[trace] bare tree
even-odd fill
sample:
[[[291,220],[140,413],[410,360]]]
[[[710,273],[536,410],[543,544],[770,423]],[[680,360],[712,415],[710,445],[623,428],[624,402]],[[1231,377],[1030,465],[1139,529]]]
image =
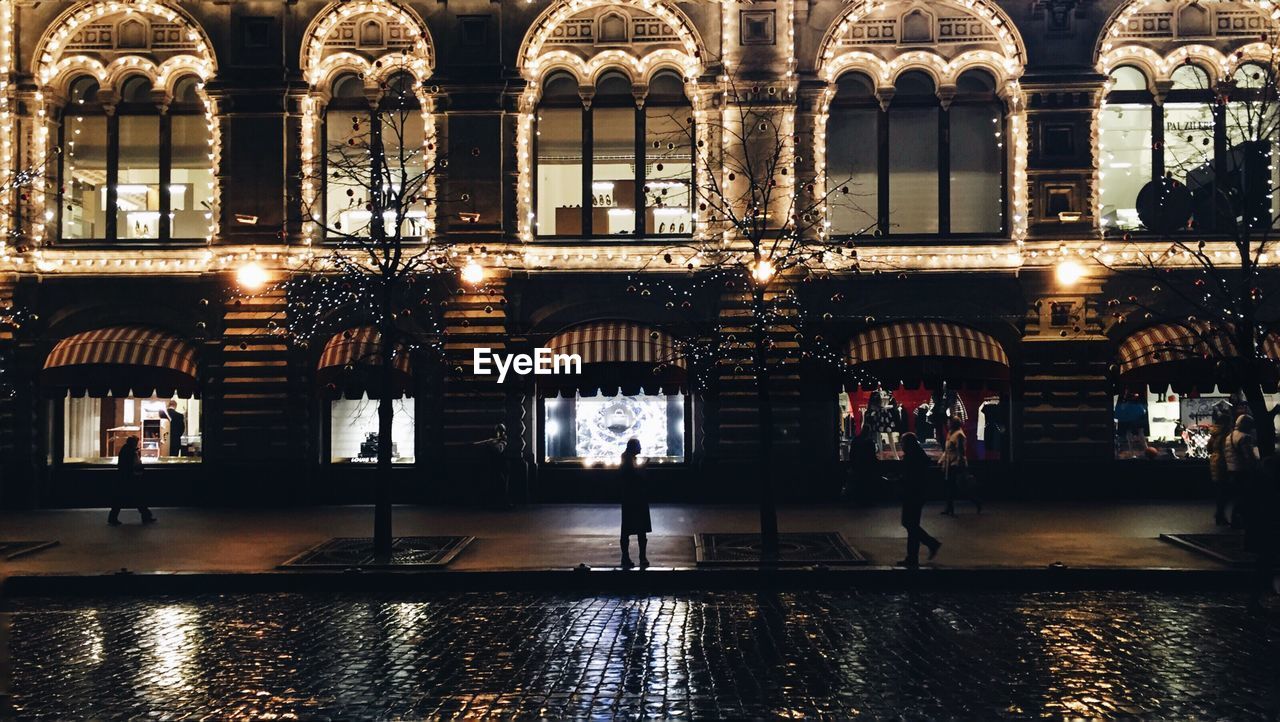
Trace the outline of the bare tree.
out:
[[[1272,258],[1274,233],[1280,217],[1274,196],[1276,175],[1274,154],[1280,137],[1277,74],[1280,50],[1273,44],[1268,57],[1248,60],[1238,53],[1222,76],[1213,78],[1203,73],[1203,80],[1212,91],[1213,130],[1172,129],[1186,135],[1171,142],[1164,178],[1148,185],[1138,199],[1139,214],[1156,239],[1125,233],[1119,248],[1100,245],[1093,257],[1115,274],[1114,282],[1130,287],[1108,301],[1113,323],[1156,321],[1180,328],[1184,341],[1149,351],[1163,358],[1203,358],[1214,362],[1218,380],[1239,390],[1257,423],[1258,446],[1265,455],[1275,453],[1275,433],[1263,389],[1276,381],[1276,364],[1266,354],[1267,339],[1280,321],[1275,301],[1280,281]]]
[[[860,273],[862,266],[852,237],[835,243],[826,237],[829,206],[836,202],[856,207],[858,195],[848,182],[823,184],[796,148],[799,134],[792,91],[783,84],[753,83],[726,76],[711,97],[703,97],[694,115],[671,124],[691,148],[694,173],[693,197],[699,222],[690,239],[669,244],[644,270],[681,269],[689,278],[682,283],[642,273],[635,275],[633,287],[660,289],[668,304],[686,304],[704,288],[720,302],[741,307],[737,316],[718,307],[713,322],[679,350],[705,387],[725,374],[753,376],[758,417],[759,445],[760,522],[762,545],[766,557],[776,557],[778,545],[777,510],[771,475],[775,429],[770,378],[781,364],[798,362],[801,356],[815,356],[840,361],[844,358],[822,345],[819,335],[811,330],[796,284],[837,271]]]
[[[461,289],[459,275],[478,283],[479,266],[462,267],[466,261],[443,236],[436,234],[431,219],[440,207],[436,184],[448,162],[438,154],[429,120],[425,119],[419,85],[405,72],[372,86],[365,83],[367,106],[348,113],[329,115],[328,124],[346,123],[341,132],[330,131],[322,159],[309,172],[316,188],[324,189],[320,197],[305,200],[301,220],[304,231],[316,237],[306,260],[274,288],[284,291],[286,312],[276,331],[302,349],[333,334],[361,326],[376,328],[376,340],[343,370],[362,377],[377,394],[378,423],[374,531],[375,558],[388,560],[392,552],[391,507],[392,430],[398,361],[407,354],[437,360],[442,352],[440,307],[448,294]]]

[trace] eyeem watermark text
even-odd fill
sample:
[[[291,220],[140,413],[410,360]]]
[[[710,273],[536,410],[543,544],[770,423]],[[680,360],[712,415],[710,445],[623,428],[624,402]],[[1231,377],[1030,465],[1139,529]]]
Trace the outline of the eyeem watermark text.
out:
[[[555,354],[551,349],[540,347],[536,349],[533,354],[508,354],[494,353],[492,349],[487,347],[478,347],[473,350],[473,374],[478,375],[491,375],[496,368],[499,383],[504,382],[506,376],[510,370],[519,375],[581,374],[582,360],[580,354]]]

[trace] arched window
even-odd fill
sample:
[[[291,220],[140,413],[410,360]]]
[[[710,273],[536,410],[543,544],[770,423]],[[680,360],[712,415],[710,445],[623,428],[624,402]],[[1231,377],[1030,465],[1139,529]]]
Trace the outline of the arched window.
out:
[[[1166,176],[1187,186],[1193,196],[1193,217],[1197,226],[1206,230],[1212,227],[1212,189],[1216,149],[1226,141],[1225,126],[1215,112],[1213,84],[1207,72],[1198,66],[1188,63],[1178,67],[1171,76],[1172,83],[1162,105],[1155,103],[1146,75],[1134,66],[1119,66],[1111,74],[1111,84],[1099,117],[1100,196],[1103,227],[1124,230],[1142,229],[1137,209],[1137,197],[1146,184]]]
[[[326,149],[322,176],[325,180],[323,217],[326,234],[332,238],[369,235],[375,221],[369,209],[372,194],[379,189],[386,194],[382,223],[394,224],[397,209],[403,212],[400,234],[408,238],[425,235],[430,188],[426,187],[430,179],[424,151],[425,126],[413,76],[408,73],[397,73],[378,85],[376,105],[372,105],[365,91],[364,79],[355,74],[344,74],[334,79],[331,86],[331,99],[325,109],[323,127]]]
[[[584,106],[576,80],[567,74],[556,74],[545,81],[536,124],[536,217],[539,236],[644,236],[687,235],[692,232],[693,130],[692,113],[679,76],[664,72],[654,76],[640,105],[629,79],[620,73],[605,73],[596,83],[589,108]]]
[[[122,82],[111,114],[103,102],[96,79],[81,76],[69,85],[68,102],[62,112],[60,127],[60,175],[61,201],[58,206],[60,232],[63,241],[82,240],[202,240],[207,236],[211,213],[212,172],[210,159],[210,133],[199,94],[199,80],[193,76],[178,79],[167,107],[155,97],[150,79],[133,75]]]
[[[904,235],[1004,235],[1007,231],[1003,104],[997,96],[995,79],[986,71],[970,70],[959,77],[951,102],[944,108],[933,78],[921,71],[906,71],[897,78],[887,112],[881,107],[871,78],[857,72],[840,77],[827,121],[827,177],[832,235],[856,235],[868,232]]]

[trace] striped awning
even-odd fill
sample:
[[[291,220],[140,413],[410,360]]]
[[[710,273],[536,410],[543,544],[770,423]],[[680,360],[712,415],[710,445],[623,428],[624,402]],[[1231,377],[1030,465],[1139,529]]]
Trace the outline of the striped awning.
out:
[[[1181,393],[1194,390],[1209,391],[1216,387],[1222,390],[1234,390],[1238,385],[1239,361],[1226,362],[1239,357],[1230,329],[1215,329],[1205,321],[1194,325],[1169,323],[1150,326],[1132,334],[1121,343],[1117,356],[1120,384],[1148,385],[1160,391],[1168,386]],[[1273,333],[1264,337],[1261,352],[1272,362],[1280,361],[1280,337]],[[1274,388],[1277,381],[1275,364],[1271,362],[1260,376],[1266,389]]]
[[[1227,334],[1213,331],[1208,324],[1200,323],[1191,327],[1175,324],[1161,324],[1149,327],[1131,335],[1121,344],[1118,355],[1121,376],[1142,368],[1170,362],[1197,361],[1236,356],[1233,346]]]
[[[346,330],[331,337],[321,352],[317,367],[317,379],[323,392],[331,397],[359,398],[365,394],[374,399],[382,395],[383,380],[379,376],[381,361],[381,333],[371,325]],[[393,354],[392,367],[391,392],[393,396],[410,394],[412,371],[410,355],[404,347],[400,345]]]
[[[79,333],[60,340],[46,357],[41,376],[42,385],[52,389],[66,389],[77,395],[85,393],[95,396],[118,395],[151,396],[191,395],[197,392],[197,365],[195,348],[185,340],[153,328],[141,326],[113,326]]]
[[[582,375],[539,377],[540,388],[546,393],[618,394],[635,394],[641,391],[668,394],[681,392],[686,381],[685,363],[675,339],[666,333],[638,323],[614,320],[585,323],[568,329],[551,338],[545,345],[555,354],[578,354],[582,360]]]
[[[959,381],[1001,381],[1009,379],[1009,360],[1001,344],[990,335],[968,327],[942,321],[915,321],[894,323],[869,329],[854,336],[849,342],[849,359],[851,364],[871,373],[883,381],[901,381],[906,384],[932,380]]]

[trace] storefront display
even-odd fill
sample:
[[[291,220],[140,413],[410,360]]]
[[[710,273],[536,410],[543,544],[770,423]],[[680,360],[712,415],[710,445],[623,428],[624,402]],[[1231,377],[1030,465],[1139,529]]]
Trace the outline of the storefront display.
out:
[[[68,464],[114,464],[120,448],[130,436],[138,437],[141,460],[144,464],[200,462],[202,453],[201,418],[201,403],[199,399],[115,397],[101,398],[67,396],[62,403],[63,429],[62,462]]]
[[[839,393],[841,459],[847,461],[864,430],[879,460],[898,460],[901,455],[901,435],[914,432],[931,459],[939,459],[942,453],[947,425],[953,419],[963,423],[969,446],[969,458],[975,460],[999,460],[1007,457],[1008,429],[1007,405],[1002,394],[986,389],[953,388],[944,383],[935,389],[898,387],[890,391],[882,386],[869,390],[857,388]]]
[[[1158,392],[1143,388],[1125,390],[1113,398],[1114,410],[1116,458],[1120,460],[1177,460],[1204,459],[1208,457],[1208,440],[1213,426],[1220,424],[1233,425],[1237,415],[1249,413],[1248,405],[1240,394],[1228,394],[1216,389],[1210,393],[1180,393],[1170,390]],[[1280,404],[1280,394],[1267,394],[1266,398],[1267,408],[1274,408]]]
[[[378,402],[365,396],[359,399],[337,399],[330,402],[330,462],[335,463],[376,463],[378,446]],[[412,464],[415,460],[415,429],[414,398],[393,400],[392,443],[392,464]]]
[[[639,439],[643,458],[651,462],[664,463],[683,462],[685,453],[685,395],[649,395],[643,393],[636,395],[554,398],[544,399],[544,461],[579,461],[587,465],[616,465],[629,439]]]

